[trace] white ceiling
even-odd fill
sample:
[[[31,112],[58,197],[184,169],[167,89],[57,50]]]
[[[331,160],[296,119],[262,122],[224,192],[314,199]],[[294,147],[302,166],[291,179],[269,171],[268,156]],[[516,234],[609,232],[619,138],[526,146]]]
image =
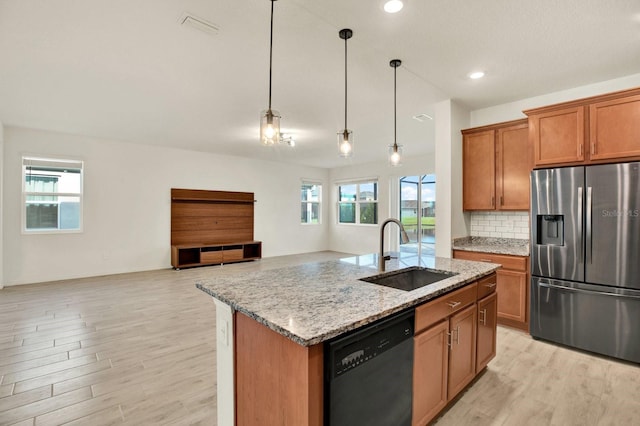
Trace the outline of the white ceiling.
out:
[[[259,112],[267,107],[270,0],[0,0],[0,119],[1,123],[132,142],[261,158],[324,167],[384,160],[393,136],[393,71],[388,60],[398,58],[404,61],[398,71],[398,142],[404,145],[406,156],[433,152],[433,121],[419,122],[410,117],[422,113],[434,115],[434,103],[449,98],[476,109],[640,72],[640,0],[410,0],[403,11],[392,16],[381,11],[382,0],[282,0],[275,2],[273,108],[282,112],[282,129],[296,135],[297,146],[261,147],[258,138]],[[355,32],[349,42],[349,125],[356,137],[355,158],[347,160],[337,157],[336,133],[344,127],[344,44],[337,32],[346,26]],[[216,24],[221,30],[214,36],[178,24],[185,11]],[[467,78],[468,72],[482,68],[487,76],[475,82]]]

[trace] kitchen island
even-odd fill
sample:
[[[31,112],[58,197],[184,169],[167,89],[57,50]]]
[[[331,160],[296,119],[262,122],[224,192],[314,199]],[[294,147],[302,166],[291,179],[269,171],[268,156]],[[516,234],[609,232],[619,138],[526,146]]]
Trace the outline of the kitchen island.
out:
[[[387,261],[387,272],[414,266],[424,267],[457,274],[413,291],[403,291],[359,280],[377,275],[378,255],[368,255],[349,257],[338,260],[308,264],[196,282],[197,287],[215,298],[217,320],[218,426],[264,423],[306,425],[323,425],[323,343],[331,339],[401,311],[420,306],[462,287],[467,287],[496,270],[500,265],[422,256],[403,252],[398,258]]]

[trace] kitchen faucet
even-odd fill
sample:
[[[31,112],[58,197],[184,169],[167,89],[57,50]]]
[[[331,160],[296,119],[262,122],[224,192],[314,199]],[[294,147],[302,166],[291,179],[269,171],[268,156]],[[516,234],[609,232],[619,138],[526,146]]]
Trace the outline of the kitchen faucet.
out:
[[[402,224],[399,220],[393,218],[389,218],[382,223],[380,230],[380,248],[378,265],[378,269],[381,273],[385,271],[385,261],[391,258],[390,256],[384,256],[384,230],[386,225],[391,222],[395,223],[400,227],[401,233],[401,242],[404,244],[410,241],[408,236]]]

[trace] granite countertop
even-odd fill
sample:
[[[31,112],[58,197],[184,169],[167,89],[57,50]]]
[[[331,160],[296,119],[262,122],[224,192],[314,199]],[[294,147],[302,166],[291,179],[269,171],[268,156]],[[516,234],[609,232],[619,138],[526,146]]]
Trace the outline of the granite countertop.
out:
[[[420,304],[473,281],[498,269],[500,265],[482,262],[475,262],[427,256],[420,257],[411,253],[401,253],[398,258],[386,262],[388,272],[412,266],[419,266],[456,273],[454,276],[412,291],[404,291],[362,281],[360,278],[378,275],[376,254],[350,257],[337,260],[306,264],[271,270],[199,280],[196,284],[197,288],[303,346],[310,346],[335,337],[389,315]]]
[[[473,237],[465,237],[454,239],[452,247],[455,250],[459,250],[480,252],[496,254],[501,254],[519,256],[529,256],[530,252],[529,240],[508,238]]]

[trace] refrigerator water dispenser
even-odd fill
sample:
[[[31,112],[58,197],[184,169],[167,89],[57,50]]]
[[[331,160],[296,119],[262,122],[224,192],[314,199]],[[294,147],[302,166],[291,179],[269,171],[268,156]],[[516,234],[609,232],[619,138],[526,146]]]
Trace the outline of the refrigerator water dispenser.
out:
[[[537,215],[537,230],[536,243],[539,245],[551,245],[560,246],[564,245],[564,215]]]

